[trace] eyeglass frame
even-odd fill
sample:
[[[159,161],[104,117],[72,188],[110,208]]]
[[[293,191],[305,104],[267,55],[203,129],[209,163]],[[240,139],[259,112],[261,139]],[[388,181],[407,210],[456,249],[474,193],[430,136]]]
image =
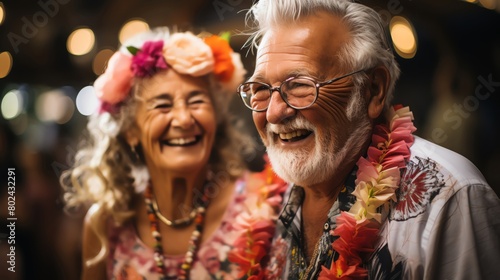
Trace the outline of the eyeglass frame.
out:
[[[362,70],[357,70],[349,73],[342,76],[333,78],[329,80],[322,82],[317,82],[314,78],[307,76],[292,76],[281,82],[279,86],[272,87],[272,86],[266,83],[255,81],[245,82],[239,85],[237,89],[238,94],[246,107],[255,112],[263,112],[267,110],[269,106],[272,95],[277,90],[282,99],[287,105],[296,110],[300,110],[308,108],[313,105],[316,101],[319,95],[319,89],[324,86],[332,83],[352,75],[362,72],[367,71],[367,69],[360,69]],[[301,107],[294,106],[289,104],[288,100],[284,98],[284,95],[281,89],[282,86],[287,82],[294,79],[298,79],[299,78],[304,78],[311,81],[315,84],[316,92],[314,99],[309,105]],[[269,96],[269,102],[264,109],[255,109],[250,107],[245,101],[242,95],[241,89],[244,85],[251,83],[255,83],[267,86],[270,93]]]

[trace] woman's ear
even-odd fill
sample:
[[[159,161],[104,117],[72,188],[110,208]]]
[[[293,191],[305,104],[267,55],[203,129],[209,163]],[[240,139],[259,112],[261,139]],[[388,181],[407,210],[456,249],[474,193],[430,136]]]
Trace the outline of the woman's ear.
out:
[[[385,105],[385,101],[391,78],[388,69],[384,66],[378,66],[368,73],[369,79],[369,83],[366,89],[367,102],[368,106],[368,115],[371,119],[375,119],[379,117],[383,110]]]

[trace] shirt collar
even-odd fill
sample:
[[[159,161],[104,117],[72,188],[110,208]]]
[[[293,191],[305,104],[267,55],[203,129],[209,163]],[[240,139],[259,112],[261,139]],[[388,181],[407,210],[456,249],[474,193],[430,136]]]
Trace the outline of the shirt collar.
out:
[[[339,195],[336,202],[332,206],[329,212],[328,216],[328,220],[333,221],[335,216],[339,214],[339,210],[342,211],[349,211],[349,210],[357,199],[352,194],[355,188],[355,182],[357,170],[357,164],[349,174],[344,182],[344,186]],[[296,215],[300,209],[305,196],[305,192],[303,188],[299,186],[294,184],[290,192],[289,197],[280,214],[279,218],[283,224],[284,227],[288,229],[294,221]]]

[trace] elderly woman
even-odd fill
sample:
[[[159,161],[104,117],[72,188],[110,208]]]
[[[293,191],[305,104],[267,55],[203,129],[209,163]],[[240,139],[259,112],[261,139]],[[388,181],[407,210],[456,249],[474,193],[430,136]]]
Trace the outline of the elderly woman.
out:
[[[75,166],[60,178],[66,193],[65,198],[68,208],[91,206],[85,218],[83,238],[83,279],[235,279],[261,275],[272,235],[282,194],[286,187],[267,167],[262,173],[254,174],[247,172],[242,156],[249,145],[248,139],[237,133],[231,125],[228,110],[229,101],[245,73],[239,55],[230,48],[226,37],[207,34],[171,33],[166,29],[157,29],[138,36],[126,43],[111,58],[105,73],[98,78],[94,85],[101,104],[100,111],[89,118],[88,129],[90,137],[76,155]]]

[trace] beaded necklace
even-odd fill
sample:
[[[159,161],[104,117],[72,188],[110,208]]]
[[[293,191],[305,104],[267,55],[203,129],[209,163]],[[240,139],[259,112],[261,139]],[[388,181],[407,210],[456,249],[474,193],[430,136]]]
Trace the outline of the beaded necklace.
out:
[[[206,193],[206,185],[205,183],[203,194],[196,203],[195,229],[192,234],[189,243],[188,250],[185,255],[184,261],[179,272],[177,279],[189,279],[189,273],[197,251],[203,229],[203,224],[207,207],[210,202]],[[156,264],[157,272],[161,274],[161,279],[166,280],[165,272],[164,259],[161,235],[159,231],[159,225],[155,210],[152,202],[153,198],[153,194],[152,187],[150,182],[147,187],[144,194],[147,208],[148,218],[150,222],[152,235],[155,241],[154,250],[154,259]]]

